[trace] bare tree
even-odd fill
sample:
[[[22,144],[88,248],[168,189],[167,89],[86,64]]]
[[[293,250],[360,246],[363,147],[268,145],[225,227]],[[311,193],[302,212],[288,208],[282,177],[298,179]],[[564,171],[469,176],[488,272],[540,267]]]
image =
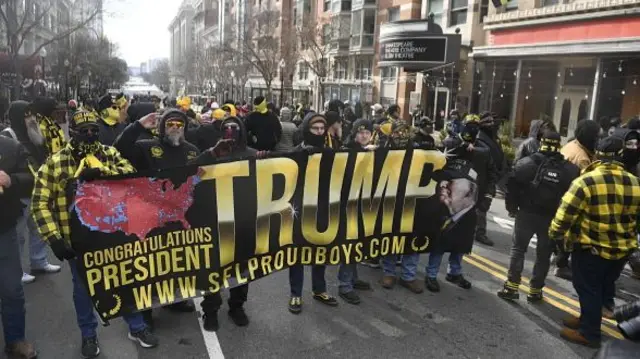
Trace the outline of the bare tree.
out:
[[[44,25],[45,20],[53,6],[54,1],[42,1],[4,0],[0,0],[0,26],[4,31],[6,39],[7,52],[10,58],[12,67],[16,74],[16,81],[13,86],[14,94],[17,97],[22,75],[19,53],[24,44],[26,39],[38,28]],[[83,28],[97,17],[102,10],[101,7],[96,7],[88,16],[81,21],[77,22],[70,21],[66,24],[60,23],[57,30],[51,38],[44,40],[41,44],[37,45],[32,53],[26,55],[25,62],[38,55],[43,48],[68,37],[75,32]]]
[[[296,30],[300,45],[301,55],[301,60],[316,76],[319,88],[320,104],[324,103],[324,94],[325,82],[330,75],[333,68],[330,60],[330,49],[332,38],[337,30],[334,23],[330,23],[322,24],[314,21],[303,26],[298,26]]]
[[[280,61],[284,60],[289,67],[294,64],[297,55],[296,46],[296,40],[295,36],[287,36],[284,31],[278,30],[282,22],[283,26],[289,22],[283,20],[279,11],[271,9],[263,9],[249,20],[245,32],[237,35],[238,40],[237,46],[229,45],[225,45],[225,50],[233,55],[234,58],[251,65],[261,76],[264,81],[267,88],[268,97],[271,97],[272,84],[278,73],[280,65]],[[281,32],[284,36],[278,36]]]

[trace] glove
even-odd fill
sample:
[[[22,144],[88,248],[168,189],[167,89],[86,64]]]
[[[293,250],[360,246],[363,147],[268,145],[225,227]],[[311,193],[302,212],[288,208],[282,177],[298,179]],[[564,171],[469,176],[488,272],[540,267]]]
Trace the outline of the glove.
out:
[[[101,176],[101,172],[99,168],[86,168],[80,173],[79,177],[82,181],[89,182],[94,180],[100,177]]]
[[[54,254],[60,261],[69,260],[75,258],[76,254],[70,246],[62,239],[57,239],[51,242],[50,241],[50,246]]]

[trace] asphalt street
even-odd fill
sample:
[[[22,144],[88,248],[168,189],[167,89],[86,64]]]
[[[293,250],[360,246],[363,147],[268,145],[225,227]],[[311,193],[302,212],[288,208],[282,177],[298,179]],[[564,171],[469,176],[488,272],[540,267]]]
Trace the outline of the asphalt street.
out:
[[[576,295],[570,283],[549,274],[545,303],[535,305],[527,304],[524,291],[518,304],[506,302],[495,296],[503,282],[508,263],[513,223],[507,216],[502,200],[495,200],[489,215],[489,235],[497,243],[493,248],[476,244],[473,254],[465,257],[464,269],[467,277],[473,284],[472,290],[465,290],[444,281],[445,265],[441,268],[441,293],[414,294],[401,287],[386,291],[378,284],[381,274],[380,270],[359,266],[360,277],[373,283],[374,290],[361,293],[362,302],[358,307],[341,301],[338,307],[328,307],[313,300],[310,294],[310,273],[307,272],[303,312],[299,315],[290,314],[287,309],[289,291],[287,271],[277,273],[251,284],[246,310],[252,322],[245,328],[235,327],[226,314],[226,303],[220,313],[221,327],[217,334],[203,332],[197,313],[175,314],[162,309],[156,310],[156,332],[162,342],[156,349],[141,349],[126,338],[126,327],[122,320],[114,320],[109,326],[100,328],[101,358],[124,359],[178,358],[185,359],[254,358],[499,358],[591,358],[595,351],[562,341],[558,335],[563,317],[580,311]],[[36,344],[43,359],[80,358],[80,335],[75,319],[69,269],[65,266],[60,274],[39,276],[36,282],[25,287],[27,302],[27,337]],[[624,274],[618,284],[619,300],[629,299],[640,293],[640,282]],[[337,268],[333,267],[326,272],[330,291],[337,295]],[[524,276],[530,278],[535,250],[531,247],[527,254]],[[605,338],[619,337],[614,325],[604,324]],[[422,255],[419,277],[423,278],[428,255]]]

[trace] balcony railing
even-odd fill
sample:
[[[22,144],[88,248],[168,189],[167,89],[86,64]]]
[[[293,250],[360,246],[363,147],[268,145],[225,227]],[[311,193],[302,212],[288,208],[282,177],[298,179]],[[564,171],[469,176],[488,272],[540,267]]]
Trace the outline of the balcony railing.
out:
[[[345,50],[349,49],[349,38],[340,38],[338,39],[333,39],[330,43],[330,51]]]
[[[606,10],[612,10],[638,7],[640,4],[640,0],[608,0],[586,1],[564,0],[566,1],[559,1],[558,5],[549,5],[544,2],[542,4],[547,6],[536,8],[512,11],[488,16],[484,18],[484,25],[489,26],[507,23],[563,16],[600,12]]]
[[[375,6],[376,4],[376,0],[352,0],[352,9],[356,9],[361,8],[364,6],[369,5]]]
[[[350,46],[352,49],[355,48],[366,48],[373,47],[374,41],[374,35],[370,34],[365,34],[361,35],[355,35],[351,37],[350,42]]]

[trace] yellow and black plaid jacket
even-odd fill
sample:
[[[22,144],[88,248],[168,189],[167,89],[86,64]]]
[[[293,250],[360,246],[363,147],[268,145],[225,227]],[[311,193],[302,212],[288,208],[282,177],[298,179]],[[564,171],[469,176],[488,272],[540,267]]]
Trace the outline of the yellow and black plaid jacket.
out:
[[[32,197],[31,214],[37,226],[41,237],[47,242],[57,239],[64,239],[70,242],[70,203],[67,191],[67,184],[74,179],[74,175],[80,162],[72,155],[73,151],[71,144],[67,144],[64,148],[54,155],[49,157],[45,163],[41,166],[36,176]],[[103,175],[110,175],[125,174],[135,172],[133,166],[113,147],[101,145],[95,156],[107,169],[102,171]]]
[[[623,166],[616,163],[595,162],[579,177],[575,180],[563,197],[561,204],[550,226],[549,235],[552,240],[565,240],[565,247],[569,249],[576,243],[580,244],[582,248],[589,249],[603,258],[613,260],[624,258],[634,249],[638,247],[637,232],[640,207],[640,180],[624,170]]]
[[[66,144],[64,133],[60,126],[52,119],[46,116],[42,116],[38,114],[37,119],[43,136],[45,140],[44,143],[46,147],[47,151],[47,156],[51,156],[61,150]]]

